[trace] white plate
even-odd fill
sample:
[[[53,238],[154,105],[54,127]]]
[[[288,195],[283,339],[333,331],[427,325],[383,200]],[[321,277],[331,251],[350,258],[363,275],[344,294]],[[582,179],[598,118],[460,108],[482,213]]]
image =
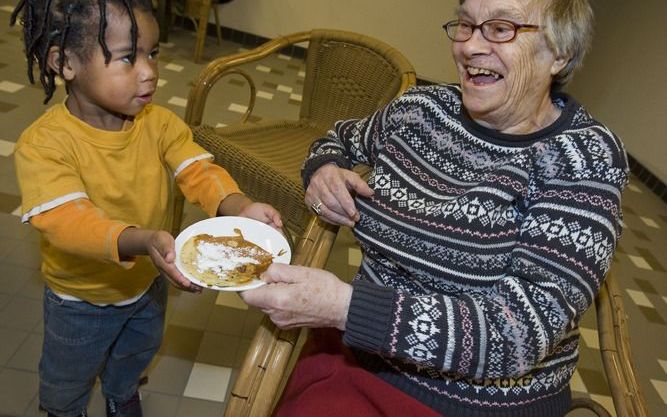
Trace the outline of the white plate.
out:
[[[181,250],[186,241],[196,234],[208,234],[214,236],[236,236],[234,229],[239,229],[246,240],[255,244],[274,255],[273,262],[290,264],[291,258],[291,250],[285,237],[279,232],[268,225],[256,220],[243,217],[224,216],[206,219],[193,224],[184,229],[175,239],[176,255],[176,265],[183,275],[194,283],[202,287],[223,291],[242,291],[259,287],[265,284],[263,280],[256,279],[246,284],[235,286],[222,287],[209,285],[190,275],[181,263]],[[283,251],[279,257],[278,254]]]

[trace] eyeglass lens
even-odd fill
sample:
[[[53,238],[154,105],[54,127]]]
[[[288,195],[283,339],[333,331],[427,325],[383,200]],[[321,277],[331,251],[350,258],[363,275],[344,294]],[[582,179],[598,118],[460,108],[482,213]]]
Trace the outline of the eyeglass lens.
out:
[[[516,28],[510,22],[499,20],[489,20],[478,25],[474,25],[462,21],[454,22],[446,27],[447,31],[449,37],[456,41],[466,41],[471,38],[475,28],[480,27],[483,35],[486,39],[492,42],[507,42],[514,38],[516,33]]]

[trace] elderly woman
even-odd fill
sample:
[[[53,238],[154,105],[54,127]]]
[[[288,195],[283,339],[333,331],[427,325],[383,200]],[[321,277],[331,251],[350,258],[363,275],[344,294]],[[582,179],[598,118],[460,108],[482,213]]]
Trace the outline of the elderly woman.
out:
[[[628,167],[621,141],[606,127],[595,120],[570,96],[559,91],[579,66],[591,42],[592,13],[588,0],[463,0],[455,19],[445,24],[461,84],[417,87],[365,119],[338,122],[328,136],[315,142],[302,171],[307,188],[306,201],[324,221],[352,226],[363,251],[363,262],[352,284],[344,283],[328,272],[293,266],[273,265],[263,277],[271,284],[243,294],[245,301],[264,310],[278,326],[336,328],[337,332],[316,330],[288,385],[278,415],[342,415],[563,416],[570,406],[569,382],[578,359],[579,319],[592,303],[609,268],[621,228],[621,192],[627,181]],[[348,169],[359,162],[373,167],[368,184]]]

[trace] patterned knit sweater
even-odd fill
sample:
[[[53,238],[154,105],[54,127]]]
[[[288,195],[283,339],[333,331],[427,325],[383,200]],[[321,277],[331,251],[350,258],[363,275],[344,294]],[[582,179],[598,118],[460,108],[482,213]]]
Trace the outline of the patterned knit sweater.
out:
[[[363,262],[353,284],[354,288],[343,341],[354,350],[363,367],[448,417],[465,416],[562,416],[569,406],[569,382],[578,359],[579,319],[593,301],[608,269],[621,231],[620,194],[628,179],[628,165],[622,143],[609,129],[597,122],[569,95],[555,93],[552,100],[562,111],[560,117],[549,127],[529,135],[507,135],[481,126],[470,119],[462,106],[460,90],[454,85],[416,87],[366,119],[338,122],[326,137],[315,142],[302,172],[306,183],[316,169],[327,162],[349,167],[360,162],[374,166],[369,183],[375,192],[371,199],[355,199],[362,217],[353,230],[363,250]]]

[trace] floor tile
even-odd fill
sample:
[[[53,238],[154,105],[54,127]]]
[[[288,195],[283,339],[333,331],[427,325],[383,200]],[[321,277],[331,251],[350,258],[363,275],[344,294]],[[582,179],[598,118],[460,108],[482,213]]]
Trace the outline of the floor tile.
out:
[[[147,390],[164,394],[177,395],[179,396],[183,394],[186,385],[193,365],[193,361],[186,360],[162,355],[158,355],[149,368],[147,373],[149,377],[148,383],[143,387]]]
[[[248,305],[239,297],[238,293],[230,291],[220,291],[216,299],[216,305],[239,309],[244,310],[248,310]]]
[[[194,398],[184,397],[180,402],[176,415],[178,417],[199,417],[222,416],[224,411],[225,404],[218,401],[212,401]]]
[[[628,256],[633,264],[638,268],[648,270],[652,270],[651,266],[649,264],[644,258],[640,256],[632,255],[628,254]]]
[[[10,141],[4,140],[0,140],[0,156],[4,156],[7,157],[13,154],[15,145],[15,143]]]
[[[196,362],[206,364],[233,368],[236,364],[236,356],[241,340],[241,336],[236,336],[212,332],[204,332],[195,360]]]
[[[0,192],[0,212],[8,213],[12,213],[16,208],[20,206],[21,202],[20,197],[15,195]]]
[[[600,349],[599,344],[599,338],[597,330],[593,329],[584,328],[580,327],[580,333],[582,338],[587,346],[594,349]]]
[[[646,295],[646,293],[634,290],[628,289],[626,291],[633,301],[633,302],[639,306],[649,307],[653,308],[654,306],[652,302],[650,301]]]
[[[24,330],[15,329],[0,327],[0,340],[3,340],[0,344],[0,365],[5,365],[29,336],[29,332]]]
[[[215,297],[217,293],[210,290],[204,290],[201,294],[196,294],[184,292],[172,304],[174,312],[169,321],[169,324],[201,330],[205,329],[211,312],[214,308]]]
[[[0,91],[10,93],[15,93],[19,91],[25,87],[25,85],[24,84],[20,84],[5,80],[1,80],[3,81],[0,81]]]
[[[609,411],[612,417],[616,417],[616,413],[613,402],[612,397],[605,395],[590,394],[590,398],[596,401],[600,404],[607,410]]]
[[[667,375],[667,360],[663,360],[659,359],[658,362],[662,368],[665,374]]]
[[[142,397],[142,409],[144,417],[174,417],[177,412],[180,396],[174,395],[169,395],[140,389]]]
[[[661,380],[653,380],[653,378],[650,382],[655,390],[660,396],[661,400],[662,398],[663,403],[667,405],[667,381]]]
[[[41,319],[42,313],[42,303],[38,301],[19,296],[15,296],[0,312],[0,322],[4,327],[28,331],[30,331],[38,324]]]
[[[38,389],[38,377],[36,373],[4,368],[0,370],[0,415],[16,416],[21,415],[27,410],[36,394]]]
[[[231,375],[231,368],[211,365],[199,363],[195,363],[191,372],[184,394],[185,397],[201,399],[212,401],[224,402],[227,389]]]
[[[170,104],[181,107],[186,107],[187,105],[187,99],[180,97],[173,97],[169,99],[167,103]]]
[[[570,386],[571,390],[575,392],[587,392],[587,389],[585,384],[578,371],[576,369],[571,379]]]
[[[24,341],[19,348],[7,363],[7,366],[11,368],[38,373],[38,364],[41,356],[43,339],[43,335],[31,333]]]
[[[247,315],[245,311],[227,307],[215,306],[210,314],[208,322],[205,330],[226,334],[239,336],[243,334],[244,323]]]
[[[203,331],[171,324],[166,326],[163,342],[159,352],[160,354],[187,360],[194,361],[197,355],[203,335]]]

